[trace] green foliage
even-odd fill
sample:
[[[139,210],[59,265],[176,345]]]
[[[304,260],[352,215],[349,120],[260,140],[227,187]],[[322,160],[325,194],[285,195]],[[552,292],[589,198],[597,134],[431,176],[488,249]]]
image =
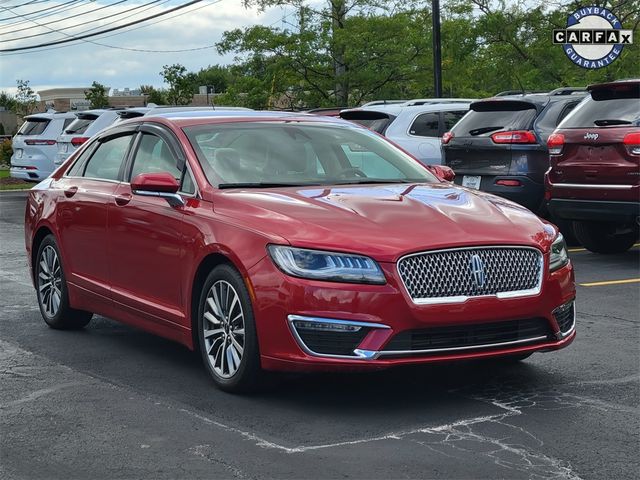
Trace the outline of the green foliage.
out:
[[[166,98],[169,104],[174,105],[186,105],[190,103],[193,97],[194,89],[193,80],[193,74],[187,74],[187,70],[183,65],[177,64],[171,65],[164,65],[163,69],[160,73],[164,81],[170,86],[166,92]]]
[[[355,105],[371,99],[426,97],[433,95],[433,74],[431,17],[430,2],[359,0],[328,0],[322,2],[303,0],[245,0],[243,4],[262,8],[285,5],[295,9],[295,15],[288,15],[290,23],[286,26],[257,26],[227,31],[217,46],[220,54],[235,53],[235,64],[227,69],[227,93],[217,102],[234,102],[255,108],[273,107],[290,108]],[[609,67],[597,70],[587,70],[571,63],[560,46],[551,44],[551,31],[565,26],[568,15],[584,4],[573,0],[554,2],[515,0],[451,0],[441,3],[443,84],[444,96],[480,98],[505,90],[548,90],[562,86],[584,86],[596,82],[640,76],[640,41],[625,47],[622,56]],[[640,17],[638,2],[603,1],[597,3],[611,8],[621,20],[624,27],[637,33]]]
[[[0,144],[0,165],[9,165],[11,157],[13,153],[11,140],[5,138]]]
[[[17,82],[17,93],[15,97],[14,112],[19,115],[24,116],[28,115],[34,111],[37,105],[37,96],[29,85],[30,81],[19,79]]]
[[[15,110],[16,102],[15,98],[11,95],[4,91],[0,91],[0,106],[5,108],[5,109],[9,111],[13,111]]]
[[[147,96],[146,101],[147,104],[152,103],[158,105],[167,105],[166,92],[163,90],[159,90],[150,85],[141,85],[140,90],[142,94]]]
[[[106,86],[101,84],[94,80],[90,89],[85,91],[85,98],[90,101],[90,108],[95,109],[107,107],[109,104]]]

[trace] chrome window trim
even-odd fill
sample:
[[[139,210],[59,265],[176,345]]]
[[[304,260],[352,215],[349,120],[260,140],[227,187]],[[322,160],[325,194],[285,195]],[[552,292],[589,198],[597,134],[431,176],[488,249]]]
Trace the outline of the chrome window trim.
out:
[[[564,188],[587,189],[600,189],[619,190],[623,190],[632,189],[638,185],[620,184],[585,184],[563,183],[553,183],[552,186],[554,188]]]
[[[98,181],[108,183],[114,183],[116,184],[127,183],[119,180],[106,179],[102,178],[91,177],[77,176],[78,175],[73,176],[63,175],[62,179],[76,179],[85,180]]]
[[[543,280],[546,269],[545,261],[543,252],[537,248],[528,246],[508,245],[494,245],[490,246],[477,246],[424,251],[408,254],[399,258],[396,263],[396,271],[401,284],[409,299],[416,305],[463,303],[472,298],[496,298],[500,299],[517,298],[539,295],[542,289]],[[526,249],[534,251],[539,255],[540,271],[537,287],[530,289],[507,292],[501,292],[494,294],[470,296],[433,297],[414,299],[411,295],[403,279],[400,269],[400,263],[404,260],[411,257],[444,252],[452,252],[464,250],[477,250],[480,249]]]
[[[360,359],[365,360],[370,358],[364,353],[360,353],[366,351],[358,349],[354,349],[354,355],[346,355],[326,354],[318,353],[310,349],[304,342],[298,333],[293,323],[296,320],[302,321],[324,323],[329,323],[347,325],[353,325],[370,328],[391,329],[389,325],[367,322],[355,321],[317,317],[298,315],[288,315],[287,320],[290,330],[301,349],[308,355],[316,357],[345,359],[356,360]]]

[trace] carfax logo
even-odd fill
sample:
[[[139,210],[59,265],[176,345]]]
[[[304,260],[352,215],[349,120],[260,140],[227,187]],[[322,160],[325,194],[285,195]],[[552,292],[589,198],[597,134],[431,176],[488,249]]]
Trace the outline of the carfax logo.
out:
[[[598,69],[608,66],[620,56],[624,45],[633,43],[633,30],[623,30],[620,20],[607,8],[595,6],[579,8],[567,18],[567,29],[553,29],[553,43],[562,45],[567,56],[578,66],[589,69]]]

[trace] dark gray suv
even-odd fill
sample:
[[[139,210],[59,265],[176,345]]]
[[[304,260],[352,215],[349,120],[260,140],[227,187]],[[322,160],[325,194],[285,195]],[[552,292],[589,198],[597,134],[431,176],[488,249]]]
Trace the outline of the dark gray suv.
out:
[[[574,92],[568,95],[552,93],[546,94],[535,94],[495,97],[473,102],[468,113],[448,132],[442,137],[443,163],[453,169],[456,174],[455,183],[505,197],[518,203],[541,215],[546,215],[544,196],[544,175],[549,166],[549,155],[546,143],[549,136],[560,122],[584,97],[587,92]]]

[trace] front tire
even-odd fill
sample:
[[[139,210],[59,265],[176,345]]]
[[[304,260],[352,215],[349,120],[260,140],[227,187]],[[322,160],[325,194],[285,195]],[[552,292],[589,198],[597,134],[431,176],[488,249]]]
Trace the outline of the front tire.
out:
[[[633,225],[622,225],[614,223],[576,221],[574,224],[574,230],[577,238],[583,246],[594,253],[609,254],[625,252],[631,248],[638,239],[638,227]]]
[[[204,283],[200,297],[198,313],[198,340],[200,352],[206,368],[216,384],[223,390],[231,392],[244,392],[254,390],[260,385],[261,373],[258,343],[252,306],[248,291],[240,274],[230,265],[223,264],[216,267],[211,271]]]
[[[49,327],[56,329],[81,329],[89,323],[93,313],[71,308],[69,304],[68,290],[62,265],[60,253],[53,235],[49,235],[44,238],[39,247],[34,268],[34,274],[39,307],[43,318]]]

